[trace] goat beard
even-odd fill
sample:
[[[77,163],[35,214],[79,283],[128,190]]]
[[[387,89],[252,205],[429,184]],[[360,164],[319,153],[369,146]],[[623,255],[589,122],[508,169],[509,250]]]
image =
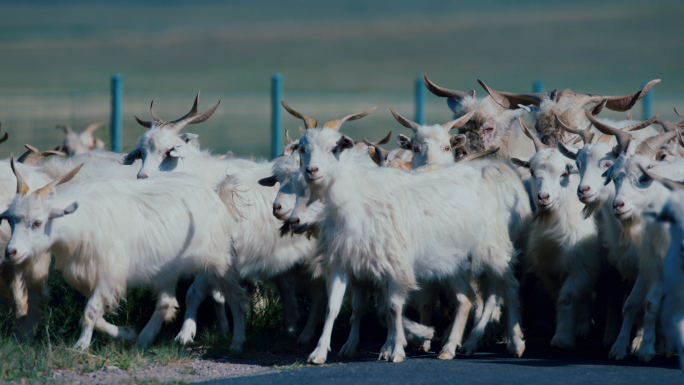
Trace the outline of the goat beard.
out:
[[[634,244],[639,244],[641,241],[643,233],[643,219],[639,216],[632,216],[628,218],[621,221],[623,231],[622,232],[620,242],[622,243],[628,241]]]

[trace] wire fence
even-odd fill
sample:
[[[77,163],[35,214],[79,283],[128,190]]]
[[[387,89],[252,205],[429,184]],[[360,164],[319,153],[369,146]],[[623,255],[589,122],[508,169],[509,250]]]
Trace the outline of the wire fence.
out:
[[[64,137],[63,131],[54,128],[59,124],[68,124],[76,131],[81,131],[89,124],[97,122],[105,123],[95,134],[105,141],[109,149],[110,135],[111,94],[107,91],[48,92],[0,92],[0,120],[3,132],[9,132],[9,139],[0,148],[0,156],[8,156],[10,152],[20,152],[27,142],[42,150],[56,147]],[[221,105],[209,120],[200,124],[188,126],[184,131],[198,134],[203,147],[211,148],[216,154],[230,150],[240,156],[269,157],[271,137],[271,105],[269,92],[201,92],[199,112],[208,109],[221,99]],[[349,92],[341,93],[285,91],[284,98],[293,108],[322,121],[333,119],[377,105],[379,110],[363,119],[345,124],[344,132],[358,140],[363,137],[374,138],[386,135],[388,131],[405,131],[392,119],[387,107],[392,106],[408,117],[414,117],[413,93]],[[152,119],[149,112],[150,100],[155,100],[155,113],[167,121],[179,118],[189,111],[195,96],[192,92],[125,90],[123,100],[123,151],[132,150],[145,129],[136,123],[134,115],[146,121]],[[437,121],[451,119],[451,113],[442,100],[436,98],[426,105],[426,114]],[[298,128],[303,122],[283,113],[283,126],[290,129],[292,137],[299,137]]]
[[[55,129],[56,124],[68,124],[78,132],[93,122],[105,123],[95,135],[105,140],[109,149],[110,137],[111,94],[109,90],[93,91],[41,92],[0,92],[0,120],[3,132],[9,132],[9,140],[0,146],[0,157],[7,157],[11,152],[22,153],[24,144],[31,144],[42,150],[56,147],[64,137],[63,131]],[[214,153],[223,153],[229,150],[239,156],[269,157],[271,140],[271,109],[270,92],[201,92],[199,112],[208,109],[221,99],[221,105],[212,118],[201,124],[189,126],[183,131],[198,134],[202,147],[212,149]],[[388,110],[389,105],[406,117],[415,118],[415,101],[413,92],[398,93],[378,92],[304,92],[285,89],[283,97],[292,107],[320,121],[338,118],[376,105],[379,109],[367,117],[344,125],[342,131],[356,140],[366,137],[371,140],[382,137],[390,131],[408,134],[392,117]],[[195,96],[194,92],[181,92],[138,90],[125,90],[123,100],[123,127],[122,150],[128,151],[134,148],[138,139],[145,129],[135,122],[134,116],[150,121],[149,102],[154,99],[156,113],[167,122],[188,113]],[[446,122],[454,117],[443,99],[428,95],[424,110],[426,122],[430,124]],[[662,119],[675,118],[672,106],[684,106],[684,101],[660,99],[655,97],[652,108],[654,113],[661,112]],[[289,129],[293,137],[299,137],[297,128],[303,123],[284,112],[282,126]],[[602,115],[611,118],[625,119],[627,114],[605,111]],[[632,111],[636,119],[641,117],[642,106],[640,102]]]

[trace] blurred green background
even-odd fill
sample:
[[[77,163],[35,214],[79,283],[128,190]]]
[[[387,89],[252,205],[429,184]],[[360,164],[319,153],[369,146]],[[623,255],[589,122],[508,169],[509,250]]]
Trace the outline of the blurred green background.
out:
[[[238,155],[268,156],[270,139],[270,76],[275,72],[283,73],[285,88],[284,97],[294,108],[321,120],[332,119],[376,105],[380,108],[367,118],[345,124],[342,130],[354,138],[379,138],[391,130],[395,133],[408,131],[395,122],[387,109],[391,105],[407,117],[413,117],[415,78],[423,72],[439,85],[464,90],[475,89],[480,96],[486,95],[475,80],[480,77],[495,89],[522,92],[531,92],[533,80],[543,79],[547,90],[570,88],[583,93],[623,94],[637,91],[644,81],[661,77],[662,83],[655,87],[653,111],[670,120],[676,120],[672,107],[684,108],[682,63],[684,59],[684,1],[473,1],[285,1],[265,0],[257,1],[126,1],[0,2],[0,121],[11,140],[0,147],[0,156],[19,151],[25,142],[44,148],[57,146],[62,134],[53,126],[67,123],[79,130],[90,122],[110,120],[110,75],[120,72],[124,78],[124,150],[132,149],[143,130],[132,117],[149,118],[149,101],[154,98],[156,112],[168,121],[189,111],[196,90],[202,90],[201,111],[222,99],[222,106],[209,121],[185,130],[199,134],[202,145],[220,153],[231,150]],[[427,123],[448,121],[452,116],[443,100],[428,94]],[[284,126],[296,129],[301,123],[284,113]],[[97,134],[109,142],[107,127]],[[605,114],[622,120],[624,114]],[[641,117],[640,104],[635,110],[635,117]]]

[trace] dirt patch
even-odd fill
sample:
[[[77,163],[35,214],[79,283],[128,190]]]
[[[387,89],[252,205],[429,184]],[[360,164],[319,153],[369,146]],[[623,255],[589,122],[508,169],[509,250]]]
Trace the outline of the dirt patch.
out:
[[[228,357],[221,359],[198,359],[187,363],[175,365],[161,365],[151,364],[123,370],[115,366],[106,366],[99,371],[81,374],[77,369],[53,370],[51,380],[56,383],[77,384],[126,384],[149,383],[189,383],[217,379],[221,379],[249,375],[263,374],[272,372],[277,369],[254,364],[228,362]]]

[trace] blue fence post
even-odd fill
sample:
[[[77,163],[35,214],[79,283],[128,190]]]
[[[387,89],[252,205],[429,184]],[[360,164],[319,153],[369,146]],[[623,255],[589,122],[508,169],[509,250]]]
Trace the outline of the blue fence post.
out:
[[[122,149],[122,120],[123,112],[122,114],[123,92],[123,78],[121,74],[113,74],[111,81],[112,102],[111,117],[110,131],[111,137],[111,147],[113,152],[120,152]]]
[[[643,119],[641,120],[646,120],[650,118],[651,116],[651,110],[653,99],[653,88],[646,93],[642,99],[643,113]],[[645,86],[648,82],[649,81],[645,82],[644,82],[643,86]]]
[[[540,93],[544,92],[545,86],[544,81],[540,79],[537,79],[533,84],[533,93]]]
[[[282,119],[280,102],[282,98],[283,88],[283,79],[281,73],[276,73],[272,75],[271,84],[271,95],[272,117],[272,122],[271,126],[272,130],[271,153],[271,159],[275,158],[281,154],[282,150]]]
[[[415,122],[424,126],[425,122],[425,116],[426,94],[426,88],[424,84],[422,79],[422,75],[420,75],[416,78],[415,87]]]

